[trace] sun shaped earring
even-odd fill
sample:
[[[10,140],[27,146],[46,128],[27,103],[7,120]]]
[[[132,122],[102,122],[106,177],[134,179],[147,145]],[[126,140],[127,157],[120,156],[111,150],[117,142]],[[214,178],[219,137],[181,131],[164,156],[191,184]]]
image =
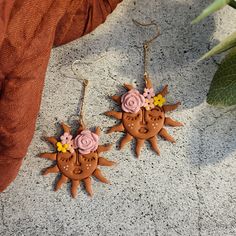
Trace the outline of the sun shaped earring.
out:
[[[55,191],[61,188],[64,183],[71,181],[71,194],[74,199],[77,195],[77,190],[79,186],[82,181],[84,182],[87,193],[91,196],[93,195],[91,184],[91,176],[95,177],[99,180],[104,183],[110,183],[103,175],[98,167],[99,166],[112,166],[114,162],[108,160],[101,156],[101,153],[106,152],[113,146],[109,144],[105,145],[99,145],[99,141],[100,129],[101,128],[97,127],[94,133],[85,127],[83,119],[83,108],[84,100],[86,92],[86,88],[88,84],[88,80],[83,80],[83,86],[84,90],[80,110],[79,122],[80,126],[74,139],[71,133],[71,128],[63,123],[61,125],[63,129],[63,133],[58,140],[56,137],[46,137],[45,139],[53,145],[57,152],[51,153],[42,153],[38,156],[45,158],[55,161],[55,165],[47,168],[43,171],[43,175],[46,175],[50,173],[60,173],[61,175],[55,186]],[[75,72],[73,68],[74,62],[71,69]]]
[[[152,83],[147,72],[147,52],[149,44],[160,35],[159,29],[155,23],[146,24],[142,24],[134,20],[133,20],[136,25],[149,26],[153,25],[157,27],[157,33],[155,37],[145,42],[143,46],[144,50],[144,78],[146,87],[144,89],[143,93],[141,93],[130,84],[125,84],[124,87],[129,91],[121,96],[112,96],[112,99],[121,106],[121,112],[115,111],[109,111],[104,113],[121,121],[121,123],[108,129],[108,133],[115,132],[125,132],[126,134],[122,139],[120,143],[120,149],[133,139],[136,139],[136,149],[135,147],[136,156],[139,156],[143,145],[146,140],[150,142],[151,146],[156,153],[160,156],[160,151],[157,142],[157,135],[158,135],[173,143],[175,142],[174,138],[168,133],[164,126],[182,126],[183,124],[166,116],[166,112],[175,110],[180,104],[180,102],[173,104],[165,104],[166,102],[165,96],[168,94],[168,86],[166,85],[161,91],[156,94],[152,85]]]

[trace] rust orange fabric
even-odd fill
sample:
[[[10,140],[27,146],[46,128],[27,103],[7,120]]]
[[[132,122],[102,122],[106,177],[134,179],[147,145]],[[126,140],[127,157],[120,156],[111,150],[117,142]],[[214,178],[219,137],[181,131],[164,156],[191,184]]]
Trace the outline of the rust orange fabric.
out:
[[[51,50],[53,46],[58,46],[76,39],[90,32],[100,24],[104,22],[108,14],[110,14],[121,0],[34,0],[0,0],[0,192],[4,190],[16,177],[33,135],[37,116],[39,110],[45,75]]]

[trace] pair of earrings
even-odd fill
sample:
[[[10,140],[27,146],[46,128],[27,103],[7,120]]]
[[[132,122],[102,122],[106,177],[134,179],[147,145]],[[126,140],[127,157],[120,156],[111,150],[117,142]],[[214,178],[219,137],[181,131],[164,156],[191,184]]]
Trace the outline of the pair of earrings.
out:
[[[170,135],[164,127],[166,125],[175,127],[183,124],[166,116],[166,112],[175,110],[180,104],[179,102],[175,104],[165,104],[166,100],[165,97],[168,92],[168,87],[167,85],[156,95],[147,71],[147,54],[150,43],[160,35],[158,27],[155,23],[143,24],[133,20],[135,24],[143,26],[149,26],[153,25],[157,27],[157,33],[153,38],[148,41],[144,42],[144,73],[145,87],[142,94],[130,84],[123,85],[128,91],[121,96],[112,96],[113,100],[120,105],[122,112],[112,110],[105,113],[107,115],[115,118],[121,121],[121,123],[108,129],[108,133],[115,132],[126,132],[120,143],[120,149],[133,139],[136,139],[136,154],[138,157],[145,140],[149,141],[153,150],[160,156],[160,151],[157,142],[157,134],[170,142],[175,142],[174,138]],[[93,195],[91,184],[91,176],[95,177],[103,183],[109,183],[102,173],[98,166],[111,166],[115,163],[101,156],[101,153],[109,151],[111,147],[111,144],[99,145],[100,128],[98,126],[94,132],[86,128],[83,116],[83,111],[84,101],[89,81],[83,78],[83,99],[80,106],[79,127],[77,134],[73,139],[70,127],[63,123],[62,124],[63,133],[59,140],[55,137],[47,137],[46,140],[52,144],[56,148],[56,153],[43,153],[39,156],[57,162],[54,166],[46,168],[43,172],[43,176],[52,173],[61,173],[61,178],[56,182],[55,191],[61,188],[63,184],[71,180],[71,196],[76,198],[78,186],[82,180],[84,182],[87,193],[91,196]],[[72,71],[77,75],[74,68],[76,61],[72,64]]]

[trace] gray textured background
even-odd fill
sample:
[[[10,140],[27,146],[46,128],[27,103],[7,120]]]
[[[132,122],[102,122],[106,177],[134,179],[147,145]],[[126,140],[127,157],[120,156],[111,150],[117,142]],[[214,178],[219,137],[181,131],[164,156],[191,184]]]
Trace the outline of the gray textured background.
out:
[[[47,73],[41,108],[38,118],[35,135],[17,180],[0,196],[0,235],[172,235],[210,235],[215,236],[236,235],[236,184],[235,171],[236,141],[235,108],[214,108],[206,104],[205,99],[212,78],[217,68],[216,64],[220,57],[197,63],[196,60],[205,52],[234,29],[236,24],[236,12],[228,7],[195,26],[191,26],[190,22],[210,1],[171,0],[141,1],[125,0],[106,21],[91,34],[62,47],[53,49]],[[95,194],[93,198],[88,197],[82,185],[76,200],[70,197],[69,184],[57,192],[53,192],[56,175],[44,177],[40,175],[40,170],[52,164],[49,160],[41,159],[36,156],[39,152],[49,151],[50,147],[40,139],[43,133],[53,135],[59,132],[59,122],[68,120],[70,116],[76,113],[81,93],[81,85],[77,80],[66,79],[71,75],[70,64],[77,59],[81,61],[78,70],[91,81],[86,100],[86,124],[92,127],[99,125],[104,132],[117,121],[101,114],[114,107],[114,103],[107,96],[124,92],[121,86],[124,82],[137,81],[138,86],[142,89],[142,42],[153,34],[152,30],[139,28],[132,23],[132,17],[141,21],[155,20],[161,27],[162,35],[153,44],[150,51],[150,74],[158,89],[168,82],[170,91],[167,100],[171,102],[179,100],[184,104],[176,111],[169,115],[174,118],[183,122],[186,126],[179,128],[168,128],[169,132],[176,138],[177,144],[173,145],[160,139],[159,144],[162,153],[161,157],[157,157],[147,144],[143,150],[139,160],[134,157],[133,144],[129,145],[122,152],[115,148],[104,156],[119,163],[113,168],[102,167],[104,173],[111,181],[113,185],[106,185],[94,180],[93,187]],[[118,133],[110,135],[103,133],[101,143],[111,141],[117,144],[122,134]]]

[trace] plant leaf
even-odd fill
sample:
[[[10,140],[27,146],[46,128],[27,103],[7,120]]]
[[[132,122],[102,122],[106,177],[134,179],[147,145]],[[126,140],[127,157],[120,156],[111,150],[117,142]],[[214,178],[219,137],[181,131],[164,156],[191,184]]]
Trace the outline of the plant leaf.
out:
[[[222,62],[217,71],[215,74],[210,87],[207,98],[207,102],[212,105],[224,106],[228,106],[235,105],[236,103],[236,47],[234,47]]]
[[[210,57],[216,54],[222,53],[223,52],[227,50],[236,46],[236,32],[233,33],[222,41],[208,52],[202,56],[199,60],[199,61]]]
[[[236,9],[236,1],[235,0],[231,0],[229,4],[230,6]]]
[[[231,2],[235,2],[231,0],[215,0],[215,1],[202,11],[200,15],[191,22],[191,24],[195,24],[199,22],[204,19],[204,18],[217,11],[218,10],[219,10]]]

